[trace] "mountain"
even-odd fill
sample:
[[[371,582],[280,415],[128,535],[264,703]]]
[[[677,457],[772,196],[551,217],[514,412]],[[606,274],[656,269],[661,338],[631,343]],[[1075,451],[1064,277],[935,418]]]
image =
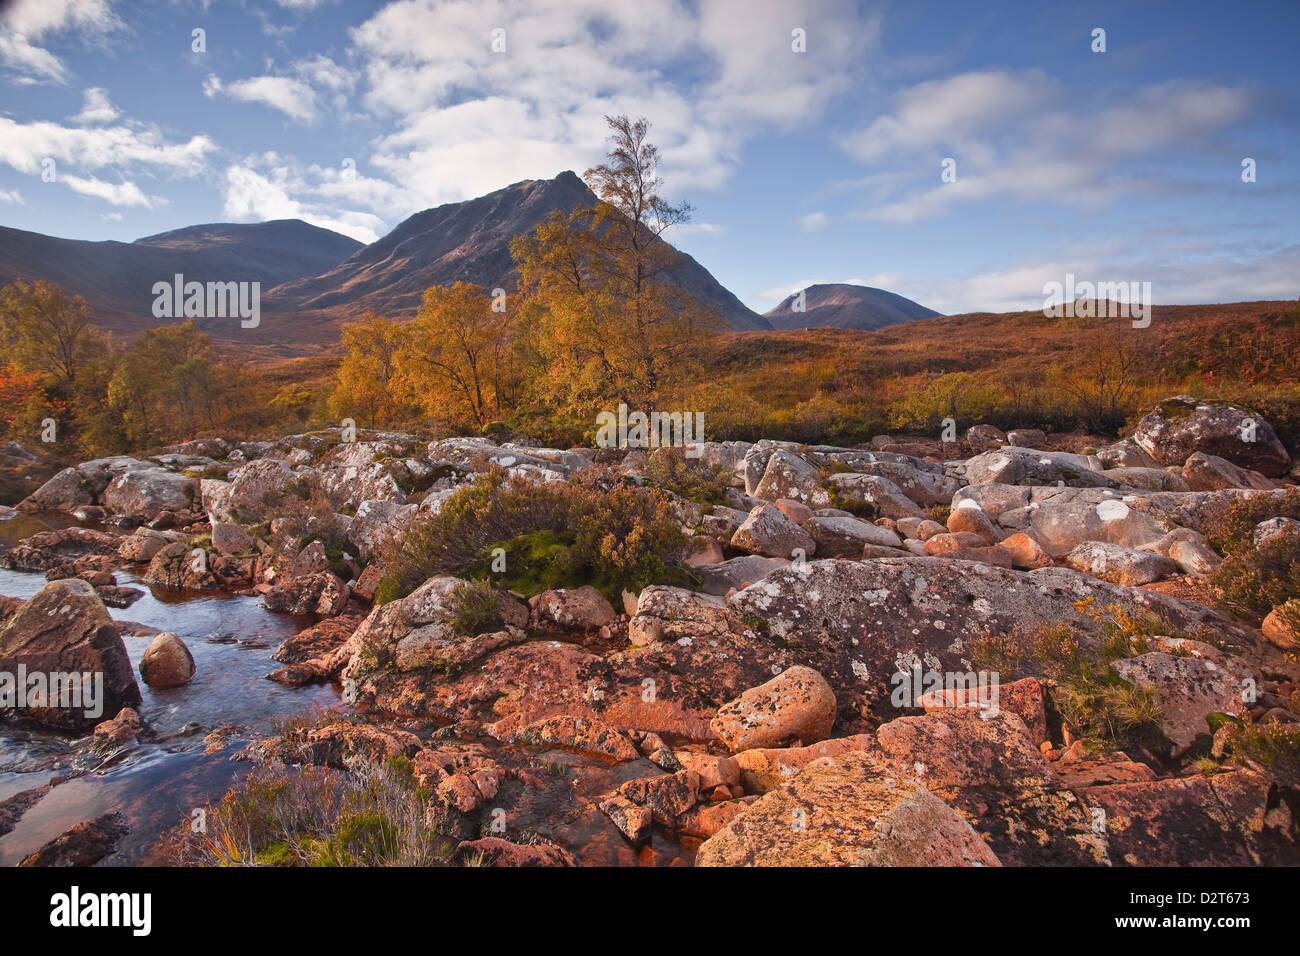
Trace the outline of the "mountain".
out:
[[[356,240],[296,219],[250,224],[223,223],[193,226],[129,242],[68,240],[0,226],[0,286],[18,279],[47,279],[59,285],[65,293],[82,295],[91,307],[96,325],[127,335],[161,324],[152,314],[153,284],[183,274],[186,281],[260,281],[262,292],[296,278],[325,271],[362,246]],[[199,325],[219,335],[229,320],[199,320]]]
[[[394,319],[415,315],[426,287],[468,281],[489,288],[514,289],[517,275],[507,244],[515,236],[532,231],[555,211],[567,213],[580,206],[594,205],[596,197],[575,173],[566,170],[553,179],[523,181],[471,200],[434,207],[410,216],[381,239],[357,251],[325,273],[289,282],[263,296],[264,336],[319,336],[323,326],[333,326],[371,310]],[[683,254],[683,261],[674,271],[673,278],[702,304],[717,309],[731,329],[769,329],[767,321],[746,307],[690,256]]]
[[[828,327],[863,330],[874,330],[897,324],[936,317],[941,314],[904,297],[882,289],[841,283],[812,285],[805,289],[804,311],[798,313],[792,309],[798,294],[793,294],[764,315],[774,329],[781,330]]]

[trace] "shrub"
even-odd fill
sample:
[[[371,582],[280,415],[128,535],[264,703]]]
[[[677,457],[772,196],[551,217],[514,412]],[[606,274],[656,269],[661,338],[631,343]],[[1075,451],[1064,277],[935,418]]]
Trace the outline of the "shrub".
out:
[[[605,471],[593,467],[569,482],[536,482],[509,476],[505,470],[495,467],[449,498],[439,513],[418,518],[407,533],[389,547],[383,562],[387,572],[375,599],[383,601],[407,595],[431,576],[443,574],[484,578],[493,572],[494,548],[504,548],[507,566],[500,583],[526,593],[539,586],[592,584],[616,602],[623,589],[638,591],[650,583],[679,583],[690,580],[682,562],[684,534],[671,500],[659,489],[631,487],[618,483]],[[565,581],[564,585],[548,583],[556,578]]]
[[[1126,618],[1114,624],[1104,642],[1094,651],[1083,646],[1072,628],[1064,624],[1046,625],[1027,632],[1017,628],[1009,634],[982,635],[971,642],[971,654],[978,668],[997,671],[1003,681],[1032,676],[1046,679],[1052,687],[1051,699],[1066,726],[1092,747],[1143,744],[1158,739],[1163,718],[1155,693],[1149,689],[1136,687],[1121,679],[1111,662],[1146,651],[1145,638],[1128,632]]]
[[[1219,604],[1236,612],[1261,617],[1275,607],[1300,596],[1300,535],[1281,535],[1253,550],[1229,555],[1209,577]]]
[[[1262,521],[1276,517],[1287,517],[1300,519],[1300,487],[1287,487],[1281,502],[1270,496],[1255,496],[1243,498],[1226,507],[1222,519],[1206,530],[1206,538],[1214,548],[1224,555],[1245,553],[1253,549],[1252,537],[1254,528]]]
[[[1275,722],[1257,724],[1225,716],[1225,723],[1229,728],[1225,736],[1224,746],[1237,756],[1262,766],[1286,785],[1293,788],[1300,787],[1300,725]]]
[[[728,485],[723,467],[686,457],[682,448],[666,447],[657,450],[650,455],[645,470],[645,476],[652,484],[701,505],[713,505],[725,503]]]
[[[460,634],[470,637],[491,631],[498,630],[504,625],[495,589],[485,582],[473,581],[459,585],[452,594],[456,604],[456,610],[449,623],[453,630]]]
[[[388,865],[420,866],[441,863],[448,849],[425,824],[425,811],[431,796],[418,787],[407,760],[397,757],[383,764],[360,764],[352,774],[321,767],[286,768],[254,768],[240,789],[233,789],[206,813],[206,832],[194,834],[186,827],[182,833],[181,856],[186,863],[215,866],[365,866]]]

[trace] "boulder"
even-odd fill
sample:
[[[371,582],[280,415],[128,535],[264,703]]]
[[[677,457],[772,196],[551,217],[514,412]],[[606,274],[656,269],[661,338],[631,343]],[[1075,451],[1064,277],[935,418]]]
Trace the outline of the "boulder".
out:
[[[711,725],[714,732],[733,752],[752,749],[777,747],[795,742],[802,744],[815,743],[829,737],[837,711],[834,693],[823,677],[809,667],[795,666],[765,683],[749,690],[720,708]]]
[[[60,675],[79,675],[78,689],[94,689],[84,687],[84,679],[101,680],[97,701],[88,701],[85,694],[71,695],[60,703],[50,692],[42,705],[29,699],[20,713],[46,725],[73,732],[89,731],[108,714],[115,714],[125,707],[137,707],[142,699],[123,640],[91,584],[73,577],[47,584],[19,609],[0,633],[0,671],[15,676],[21,667],[27,674]]]
[[[133,563],[149,563],[165,547],[180,540],[180,536],[176,533],[158,531],[144,527],[135,529],[132,534],[121,539],[116,555],[123,561]]]
[[[1080,544],[1065,556],[1064,563],[1075,570],[1121,585],[1134,587],[1160,580],[1180,572],[1178,565],[1170,559],[1151,552],[1138,550],[1104,542],[1091,541]]]
[[[854,517],[831,517],[813,516],[804,526],[816,543],[816,554],[829,557],[861,556],[866,545],[896,549],[902,548],[902,539],[893,531]]]
[[[619,730],[591,717],[581,718],[565,714],[546,718],[529,725],[511,737],[513,742],[530,746],[565,749],[612,763],[631,761],[640,757],[640,753],[630,739]]]
[[[1186,489],[1169,488],[1159,490],[1183,490],[1204,491],[1231,488],[1243,488],[1261,490],[1268,490],[1278,487],[1278,484],[1256,471],[1238,466],[1224,458],[1197,451],[1189,457],[1183,467],[1182,474]]]
[[[199,493],[198,480],[158,467],[126,470],[111,480],[102,495],[102,504],[114,514],[150,521],[164,511],[187,511],[194,505]]]
[[[1271,783],[1265,776],[1245,769],[1211,776],[1194,776],[1081,788],[1077,795],[1103,824],[1110,857],[1114,862],[1134,866],[1166,867],[1280,865],[1294,860],[1294,844],[1269,824]]]
[[[694,572],[700,577],[702,590],[709,595],[725,596],[732,591],[742,589],[759,580],[775,569],[788,566],[791,562],[784,558],[771,558],[758,555],[746,555],[726,560],[717,564],[695,565]]]
[[[954,533],[965,532],[977,535],[984,544],[996,544],[1001,536],[988,514],[971,499],[966,499],[957,503],[950,512],[947,523],[948,531]]]
[[[1244,715],[1252,705],[1243,701],[1249,681],[1257,681],[1258,675],[1252,674],[1243,661],[1224,655],[1203,644],[1202,651],[1210,653],[1204,657],[1188,654],[1175,655],[1164,651],[1154,651],[1115,662],[1113,666],[1121,677],[1137,686],[1155,690],[1164,718],[1164,733],[1173,744],[1173,757],[1188,750],[1198,735],[1213,733],[1206,719],[1213,713]]]
[[[769,460],[776,451],[781,450],[795,452],[801,447],[796,443],[763,439],[753,444],[746,450],[742,465],[745,495],[754,495],[765,473]]]
[[[1035,449],[1042,449],[1045,445],[1047,438],[1046,433],[1038,429],[1022,428],[1009,431],[1006,435],[1007,443],[1013,446]]]
[[[324,616],[338,615],[346,608],[350,593],[348,586],[329,570],[290,579],[282,583],[278,583],[266,594],[264,602],[268,610],[300,615],[313,614]]]
[[[715,538],[705,533],[699,533],[687,537],[683,550],[683,559],[689,567],[695,567],[719,564],[725,560],[725,555],[722,544]]]
[[[998,545],[1010,554],[1012,567],[1022,570],[1031,570],[1052,565],[1052,559],[1033,536],[1020,532],[1007,536]]]
[[[917,503],[906,495],[900,487],[889,479],[874,475],[851,473],[840,473],[829,476],[829,485],[835,492],[848,501],[868,506],[876,516],[897,520],[908,517],[925,518],[925,513]]]
[[[994,712],[980,712],[969,707],[939,709],[923,716],[898,718],[877,728],[877,738],[882,762],[893,772],[922,783],[931,790],[990,787],[1013,790],[1045,786],[1053,781],[1051,770],[1042,755],[1034,734],[1019,715],[1000,708]]]
[[[754,508],[732,537],[730,546],[752,554],[790,559],[798,549],[806,556],[813,554],[816,547],[815,541],[809,533],[792,521],[775,505],[770,504]]]
[[[751,794],[764,794],[787,783],[809,764],[817,760],[853,751],[872,750],[875,744],[874,734],[857,734],[846,737],[833,738],[806,746],[793,748],[760,748],[743,751],[732,757],[738,768],[740,781],[745,792]]]
[[[1275,517],[1259,522],[1252,531],[1252,544],[1257,550],[1273,542],[1288,538],[1300,539],[1300,521],[1289,517]]]
[[[286,573],[287,578],[294,578],[305,577],[329,571],[331,566],[322,541],[316,540],[308,543],[295,556]]]
[[[814,510],[802,502],[787,498],[781,498],[772,501],[792,522],[802,526],[814,516]]]
[[[185,541],[178,541],[167,545],[158,551],[151,560],[143,578],[144,583],[169,590],[220,590],[223,586],[222,581],[214,574],[208,559],[208,553],[198,549],[191,549]]]
[[[62,469],[19,503],[19,510],[71,512],[79,506],[95,504],[95,496],[88,481],[76,467]]]
[[[166,689],[182,686],[190,681],[196,669],[194,660],[189,650],[179,636],[171,632],[162,632],[157,635],[146,650],[139,667],[140,673],[146,684],[155,689]]]
[[[1000,448],[1007,444],[1007,435],[995,426],[984,424],[980,424],[968,428],[965,434],[966,441],[977,454]]]
[[[1184,477],[1158,467],[1118,467],[1105,471],[1107,476],[1127,487],[1141,490],[1156,491],[1187,492],[1194,488]]]
[[[367,561],[378,555],[388,540],[408,531],[420,506],[412,504],[400,504],[394,501],[366,500],[359,505],[347,530],[347,538],[358,550],[358,554]]]
[[[460,590],[469,584],[466,580],[452,576],[440,575],[429,579],[400,601],[401,620],[411,625],[451,622],[461,611]],[[507,626],[523,628],[529,624],[529,609],[505,591],[494,591],[498,614]]]
[[[1069,487],[1113,488],[1118,484],[1104,473],[1093,470],[1087,457],[1063,452],[1046,452],[1013,447],[1007,447],[977,455],[965,463],[965,479],[970,484],[997,483],[1015,485],[1061,485]]]
[[[1300,599],[1293,598],[1272,609],[1261,624],[1261,633],[1268,642],[1284,651],[1293,652],[1300,648]]]
[[[242,524],[254,524],[268,519],[280,512],[277,506],[289,487],[298,477],[283,459],[266,458],[252,461],[232,470],[225,482],[205,478],[200,485],[202,505],[212,523],[220,521]]]
[[[253,550],[254,543],[251,537],[239,526],[228,522],[217,522],[212,525],[210,535],[213,548],[219,554],[225,555],[246,554]]]
[[[1022,572],[965,561],[906,557],[869,561],[819,560],[770,572],[764,579],[731,596],[727,603],[734,615],[773,647],[789,647],[792,661],[813,668],[829,682],[840,705],[840,721],[853,714],[896,716],[889,701],[892,676],[924,658],[927,670],[969,671],[969,640],[980,633],[1007,634],[1057,623],[1072,627],[1084,647],[1098,647],[1106,638],[1104,625],[1080,608],[1115,606],[1135,621],[1154,616],[1186,632],[1202,627],[1227,639],[1246,640],[1245,633],[1216,611],[1153,592],[1114,585],[1061,567]]]
[[[1160,464],[1130,437],[1100,450],[1096,455],[1106,469],[1127,468],[1158,468]]]
[[[615,621],[618,616],[611,604],[598,589],[588,584],[578,588],[548,590],[537,596],[532,602],[532,622],[539,627],[582,632],[596,630]]]
[[[769,458],[762,478],[752,492],[754,497],[770,501],[781,499],[791,499],[807,504],[812,507],[824,507],[830,503],[829,495],[822,485],[820,471],[801,457],[785,450],[778,450],[773,452]]]
[[[1285,476],[1291,466],[1290,456],[1267,421],[1262,416],[1227,402],[1198,400],[1188,395],[1179,395],[1164,401],[1140,420],[1132,438],[1160,464],[1182,466],[1194,453],[1203,452],[1273,478]]]
[[[996,866],[1000,863],[987,845],[955,809],[922,787],[887,778],[869,753],[852,752],[815,761],[787,784],[766,794],[701,845],[696,858],[697,866]]]

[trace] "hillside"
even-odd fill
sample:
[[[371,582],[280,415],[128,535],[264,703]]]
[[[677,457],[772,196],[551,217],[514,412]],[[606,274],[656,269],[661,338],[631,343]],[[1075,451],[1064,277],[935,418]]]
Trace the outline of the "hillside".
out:
[[[798,293],[793,294],[764,314],[774,329],[781,330],[830,327],[843,329],[874,330],[897,324],[935,317],[941,314],[898,294],[876,288],[840,283],[811,285],[804,290],[804,311],[794,311]]]
[[[160,323],[152,316],[153,285],[180,273],[189,281],[257,281],[266,291],[291,279],[324,271],[361,246],[356,240],[296,219],[249,224],[223,223],[193,226],[144,238],[131,243],[111,241],[95,242],[61,238],[0,226],[0,286],[19,278],[27,280],[46,279],[59,285],[66,293],[82,295],[90,304],[96,325],[127,336]],[[222,337],[231,323],[219,319],[198,322],[203,329]]]

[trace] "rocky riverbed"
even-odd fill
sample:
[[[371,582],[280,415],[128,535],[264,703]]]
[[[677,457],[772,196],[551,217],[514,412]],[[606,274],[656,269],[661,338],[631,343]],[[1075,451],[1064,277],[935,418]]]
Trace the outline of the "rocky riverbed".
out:
[[[217,825],[232,811],[221,795],[257,767],[257,800],[272,800],[265,780],[376,780],[377,768],[401,768],[403,805],[380,820],[439,863],[650,865],[1154,865],[1295,863],[1300,799],[1300,580],[1300,499],[1289,454],[1264,420],[1247,410],[1178,397],[1161,404],[1118,444],[976,426],[959,443],[883,437],[857,449],[775,442],[706,442],[696,450],[543,449],[520,436],[423,441],[407,434],[320,432],[265,442],[196,441],[151,455],[90,461],[56,475],[2,522],[0,669],[102,671],[110,708],[99,718],[13,707],[0,747],[0,861],[48,863],[81,847],[79,860],[171,862],[212,848],[185,846],[196,809]],[[251,862],[369,861],[331,822],[325,831],[241,849]]]

